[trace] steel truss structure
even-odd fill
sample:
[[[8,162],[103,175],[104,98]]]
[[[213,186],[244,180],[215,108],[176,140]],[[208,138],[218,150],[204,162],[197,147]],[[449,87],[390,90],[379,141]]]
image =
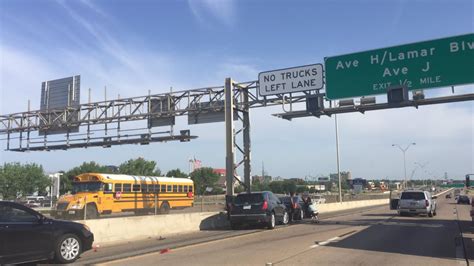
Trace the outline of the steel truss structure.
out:
[[[200,115],[216,113],[224,114],[225,119],[210,122],[226,121],[226,196],[233,196],[235,182],[241,182],[250,193],[251,158],[250,125],[250,108],[273,106],[280,106],[286,112],[274,115],[281,118],[290,120],[296,118],[313,116],[317,117],[341,113],[358,112],[405,107],[416,107],[424,105],[474,100],[474,93],[425,99],[414,99],[395,104],[391,103],[374,103],[346,106],[337,106],[325,98],[325,94],[318,91],[309,91],[290,94],[280,94],[262,97],[257,92],[258,82],[254,81],[238,83],[227,77],[223,86],[196,89],[105,101],[83,104],[76,107],[45,111],[36,110],[4,115],[0,115],[0,134],[6,142],[6,151],[36,151],[65,150],[73,148],[83,148],[99,146],[106,147],[125,144],[145,144],[177,140],[189,141],[198,137],[191,135],[189,130],[181,130],[179,134],[173,134],[174,118],[186,115],[196,117]],[[306,104],[309,98],[320,97],[322,104],[318,110],[293,110],[296,104]],[[148,120],[148,126],[143,128],[123,128],[128,122]],[[169,125],[171,130],[163,131],[152,131],[156,124],[150,121],[156,120],[164,121],[157,124],[160,126]],[[48,130],[52,131],[62,129],[68,133],[53,135],[54,140],[48,139]],[[237,169],[243,166],[244,178],[243,184],[237,177]],[[32,138],[30,134],[39,131],[44,132],[44,136]],[[78,133],[71,133],[69,129],[78,128],[83,129]],[[141,130],[142,132],[131,134],[127,132]],[[329,108],[323,105],[329,101]],[[236,131],[235,125],[241,125]],[[16,143],[18,147],[10,147]],[[237,156],[240,160],[235,163]],[[94,135],[98,131],[100,136]],[[235,155],[237,149],[239,156]]]
[[[225,100],[224,86],[173,92],[136,97],[82,104],[77,108],[66,108],[58,110],[51,110],[47,112],[38,110],[16,113],[5,115],[0,115],[0,133],[7,144],[6,150],[15,151],[34,151],[76,148],[98,146],[107,146],[122,144],[146,144],[150,142],[176,140],[185,141],[197,137],[184,134],[174,135],[173,130],[161,132],[153,132],[151,126],[142,129],[146,132],[138,134],[123,134],[130,129],[123,129],[124,123],[135,121],[182,116],[191,114],[196,115],[215,112],[225,112],[222,104]],[[242,104],[244,95],[240,89],[234,87],[235,107],[236,111],[250,108],[279,105],[283,102],[290,104],[305,101],[305,93],[289,98],[279,94],[273,97],[258,97],[256,90],[256,81],[238,83],[238,86],[247,88],[248,104]],[[85,131],[78,134],[68,133],[61,135],[59,140],[48,140],[48,130],[60,128],[67,130],[67,128],[81,127]],[[31,138],[30,134],[36,131],[42,131],[46,133],[42,138]],[[152,108],[152,102],[165,102],[168,106],[161,105],[158,111]],[[96,131],[103,131],[104,136],[97,137],[93,136]],[[166,134],[166,137],[151,137],[157,134]],[[11,147],[17,142],[17,147]],[[116,135],[109,135],[115,131]],[[97,129],[97,125],[103,127]]]

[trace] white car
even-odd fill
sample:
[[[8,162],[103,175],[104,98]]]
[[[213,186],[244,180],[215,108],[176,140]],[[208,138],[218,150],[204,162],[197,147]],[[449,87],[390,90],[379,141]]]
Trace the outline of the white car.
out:
[[[398,205],[398,212],[400,216],[408,214],[425,214],[431,217],[436,215],[436,209],[437,205],[435,199],[438,197],[432,196],[430,192],[418,190],[408,190],[402,192],[400,198]]]
[[[313,197],[312,200],[314,202],[317,204],[323,204],[327,201],[326,200],[323,196],[319,195],[317,195]]]

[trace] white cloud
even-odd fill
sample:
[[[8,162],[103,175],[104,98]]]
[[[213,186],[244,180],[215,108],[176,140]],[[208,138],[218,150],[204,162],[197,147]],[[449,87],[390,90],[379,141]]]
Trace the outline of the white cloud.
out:
[[[208,25],[212,20],[216,20],[228,26],[232,26],[235,22],[236,17],[235,15],[236,5],[234,0],[188,0],[188,5],[192,13],[197,20],[204,25]]]

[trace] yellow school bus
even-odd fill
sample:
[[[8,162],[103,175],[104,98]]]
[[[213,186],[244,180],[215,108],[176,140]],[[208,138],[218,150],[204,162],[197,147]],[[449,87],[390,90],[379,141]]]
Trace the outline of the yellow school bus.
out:
[[[156,210],[160,213],[165,214],[169,213],[169,209],[183,208],[193,206],[194,196],[194,190],[193,181],[189,178],[183,178],[144,176],[92,173],[84,173],[74,178],[72,194],[62,196],[58,201],[56,208],[56,216],[60,217],[69,216],[83,217],[85,212],[87,218],[96,218],[101,214],[106,214],[124,212],[134,212],[137,214],[145,214]]]

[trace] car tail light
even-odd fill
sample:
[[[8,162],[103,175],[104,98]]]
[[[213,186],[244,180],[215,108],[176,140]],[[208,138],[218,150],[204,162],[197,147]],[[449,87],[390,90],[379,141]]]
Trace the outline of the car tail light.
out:
[[[263,201],[262,210],[267,210],[268,208],[268,203],[265,199],[264,203]]]
[[[427,208],[429,205],[429,201],[427,200],[425,200],[425,204]]]

